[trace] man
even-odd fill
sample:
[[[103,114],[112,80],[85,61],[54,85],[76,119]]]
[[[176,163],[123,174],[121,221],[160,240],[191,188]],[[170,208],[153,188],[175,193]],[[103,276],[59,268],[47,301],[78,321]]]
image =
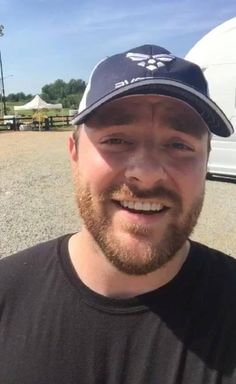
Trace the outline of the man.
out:
[[[68,142],[74,178],[76,199],[82,221],[82,231],[34,247],[2,260],[0,266],[0,382],[6,384],[25,383],[73,384],[78,383],[141,384],[230,384],[236,383],[236,318],[235,301],[236,261],[230,257],[188,239],[197,221],[203,201],[211,133],[227,137],[233,132],[232,126],[218,106],[208,98],[206,82],[198,66],[176,57],[163,48],[152,45],[145,45],[105,59],[96,66],[91,76],[77,115],[73,121],[76,127]]]

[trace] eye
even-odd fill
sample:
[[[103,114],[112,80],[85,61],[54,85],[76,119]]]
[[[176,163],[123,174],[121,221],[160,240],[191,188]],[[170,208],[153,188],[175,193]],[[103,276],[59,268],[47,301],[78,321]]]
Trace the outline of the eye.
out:
[[[122,145],[129,144],[128,142],[123,139],[119,138],[111,138],[107,139],[102,142],[103,144],[118,145]]]
[[[169,144],[168,143],[168,147],[172,148],[176,150],[183,151],[193,151],[192,147],[189,145],[185,143],[181,142],[173,142]]]
[[[132,146],[133,142],[123,137],[116,136],[114,137],[105,137],[101,139],[100,144],[101,149],[105,150],[103,151],[116,152],[122,152],[130,150],[130,149]]]
[[[111,146],[128,146],[132,145],[133,141],[128,139],[128,138],[120,136],[112,136],[108,137],[105,137],[101,139],[101,143],[102,145]]]

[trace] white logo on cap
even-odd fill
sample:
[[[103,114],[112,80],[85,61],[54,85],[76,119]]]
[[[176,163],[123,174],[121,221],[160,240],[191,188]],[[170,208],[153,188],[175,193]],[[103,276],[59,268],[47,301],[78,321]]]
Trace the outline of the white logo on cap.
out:
[[[150,55],[130,52],[126,54],[126,57],[132,60],[132,61],[136,61],[138,66],[144,67],[149,70],[152,71],[156,70],[164,66],[168,63],[175,59],[175,56],[170,54],[162,54]]]

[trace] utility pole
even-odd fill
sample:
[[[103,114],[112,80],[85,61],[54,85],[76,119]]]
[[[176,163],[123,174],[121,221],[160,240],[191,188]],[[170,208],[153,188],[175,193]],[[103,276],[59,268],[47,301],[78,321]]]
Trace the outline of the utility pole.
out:
[[[6,103],[5,96],[5,88],[4,83],[3,68],[2,63],[1,50],[0,53],[0,67],[1,75],[2,91],[2,95],[3,109],[4,115],[7,115]],[[0,25],[0,37],[4,35],[3,31],[4,27],[3,25]]]
[[[0,52],[0,65],[1,75],[2,91],[2,97],[3,107],[4,115],[7,115],[6,103],[5,96],[4,78],[3,73],[3,68],[2,64],[1,51]]]

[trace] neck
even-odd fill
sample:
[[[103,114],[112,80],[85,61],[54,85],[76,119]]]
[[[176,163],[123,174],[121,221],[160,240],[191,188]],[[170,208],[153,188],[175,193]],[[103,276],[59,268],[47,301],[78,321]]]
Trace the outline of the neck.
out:
[[[189,241],[186,241],[179,251],[175,254],[171,260],[162,267],[153,272],[145,275],[137,276],[124,274],[115,268],[107,259],[91,236],[85,229],[80,232],[72,236],[69,241],[69,252],[72,263],[77,274],[83,283],[92,290],[104,296],[114,298],[130,298],[156,289],[166,284],[174,278],[180,270],[188,255],[190,247]]]

